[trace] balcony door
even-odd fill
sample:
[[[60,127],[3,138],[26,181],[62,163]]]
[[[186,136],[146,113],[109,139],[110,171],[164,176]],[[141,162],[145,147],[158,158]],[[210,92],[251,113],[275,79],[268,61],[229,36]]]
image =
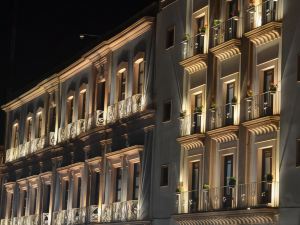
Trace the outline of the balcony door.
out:
[[[97,110],[105,111],[104,110],[105,94],[105,81],[98,83],[97,86],[97,95],[98,93],[97,100]]]
[[[227,41],[233,39],[237,37],[237,29],[239,13],[238,8],[238,0],[230,0],[232,1],[227,1],[227,19],[225,23],[225,41]]]
[[[233,155],[226,155],[228,156],[224,156],[224,168],[223,187],[223,196],[222,200],[223,204],[223,208],[230,208],[232,207],[232,203],[233,187],[230,181],[233,176]]]
[[[226,97],[225,114],[225,125],[231,125],[233,124],[234,114],[234,108],[232,104],[232,101],[235,96],[235,82],[232,82],[227,84],[226,93]]]
[[[274,82],[274,70],[273,68],[265,71],[264,70],[263,85],[263,107],[262,105],[263,111],[263,115],[265,116],[272,115],[273,113],[273,96],[270,91],[271,84]]]
[[[199,193],[200,175],[200,161],[196,161],[198,162],[192,162],[191,167],[191,180],[190,189],[189,196],[190,194],[189,205],[189,212],[197,212],[199,208]]]
[[[196,19],[196,29],[197,29],[195,33],[196,35],[194,41],[195,42],[194,47],[195,54],[203,54],[204,52],[204,46],[205,30],[205,16],[201,16],[197,18]]]
[[[202,93],[200,93],[192,96],[193,98],[193,104],[192,113],[193,111],[192,118],[192,134],[196,133],[200,133],[201,129],[201,125],[202,109]]]
[[[275,0],[265,0],[267,1],[263,1],[262,6],[262,24],[264,24],[268,23],[272,21],[275,21],[276,17],[277,5],[277,1]]]
[[[121,202],[121,198],[122,184],[122,173],[121,168],[116,168],[115,181],[115,191],[114,202]]]
[[[268,175],[269,177],[272,173],[272,148],[267,148],[262,150],[262,163],[261,186],[261,202],[262,204],[266,204],[271,203],[271,197],[272,185],[272,181],[268,180]]]
[[[123,71],[123,72],[119,74],[119,88],[118,101],[120,101],[125,100],[126,94],[126,71]]]

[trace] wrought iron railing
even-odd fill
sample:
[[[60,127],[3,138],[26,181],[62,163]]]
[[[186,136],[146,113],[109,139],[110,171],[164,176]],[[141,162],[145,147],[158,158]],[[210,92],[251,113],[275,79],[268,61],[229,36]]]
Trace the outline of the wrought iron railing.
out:
[[[280,1],[271,0],[267,0],[262,3],[257,5],[251,5],[245,10],[246,26],[246,31],[249,31],[268,23],[273,21],[277,21],[281,19],[280,18],[278,7],[278,2]]]
[[[63,211],[53,212],[52,220],[53,222],[53,225],[68,225],[68,215],[67,210],[61,210]]]
[[[238,37],[238,21],[240,18],[238,14],[235,16],[233,16],[229,19],[223,22],[216,20],[214,21],[214,25],[212,28],[212,43],[213,47],[214,47],[225,42]]]
[[[245,119],[246,121],[254,119],[261,117],[274,115],[279,114],[280,106],[280,92],[276,91],[277,92],[271,92],[269,91],[258,95],[252,96],[245,98],[243,102],[243,106],[245,113]]]
[[[205,116],[204,118],[205,113],[203,112],[194,112],[194,113],[190,115],[186,115],[182,116],[178,119],[180,119],[181,136],[183,136],[193,134],[202,133],[204,132],[204,128],[203,123],[205,123]]]
[[[176,194],[176,213],[180,214],[185,213],[201,212],[210,211],[222,210],[239,209],[258,208],[263,207],[279,207],[279,182],[268,182],[264,181],[262,182],[252,183],[246,184],[242,184],[231,186],[226,186],[215,188],[211,188],[192,191],[182,192]]]
[[[41,225],[50,225],[50,220],[49,222],[50,218],[49,219],[50,214],[48,213],[43,213],[42,216],[41,221]]]
[[[197,54],[204,54],[205,39],[206,31],[206,27],[204,27],[198,31],[200,32],[191,37],[188,35],[186,35],[186,36],[182,42],[184,55],[184,58],[187,58]]]

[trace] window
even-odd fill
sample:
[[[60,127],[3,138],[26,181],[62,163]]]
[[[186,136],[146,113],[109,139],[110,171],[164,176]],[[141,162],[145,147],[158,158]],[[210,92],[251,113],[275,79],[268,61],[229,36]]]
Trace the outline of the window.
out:
[[[162,165],[161,168],[161,173],[160,182],[160,186],[168,186],[168,177],[169,179],[168,174],[168,165]]]
[[[36,136],[37,138],[41,138],[42,132],[42,114],[40,111],[37,116],[37,132]]]
[[[86,109],[86,89],[84,89],[80,91],[79,108],[79,119],[85,119]]]
[[[119,86],[118,101],[120,101],[125,100],[126,96],[126,71],[127,70],[123,69],[122,70],[119,74]]]
[[[50,108],[50,124],[49,128],[50,132],[55,132],[56,116],[56,107],[54,106]]]
[[[141,94],[143,93],[144,79],[144,61],[142,61],[138,63],[138,69],[137,84],[137,94]]]
[[[300,140],[299,138],[296,142],[296,167],[300,167]]]
[[[226,208],[231,208],[232,206],[232,196],[233,192],[231,186],[233,186],[233,155],[226,155],[228,156],[224,156],[224,169],[223,184],[224,188],[223,189],[223,207]]]
[[[271,200],[272,192],[271,194],[272,188],[272,178],[273,180],[272,171],[272,148],[267,148],[262,150],[262,162],[261,181],[261,197],[262,195],[261,202],[262,204],[266,204],[271,202]]]
[[[18,146],[19,140],[19,124],[17,123],[15,123],[13,127],[13,139],[12,144],[13,142],[13,148],[16,148]]]
[[[190,185],[191,191],[190,207],[190,211],[192,212],[196,212],[198,209],[199,191],[200,173],[200,162],[198,161],[196,162],[192,162],[191,167],[191,187]]]
[[[37,193],[37,188],[32,188],[31,193],[31,198],[30,198],[32,202],[31,201],[31,206],[30,215],[34,215],[36,213]]]
[[[169,102],[165,102],[163,108],[163,122],[166,122],[171,120],[171,101],[167,101]]]
[[[73,96],[69,96],[67,100],[67,120],[66,120],[68,124],[72,123],[73,122],[73,118],[74,104],[74,98]]]
[[[195,54],[202,54],[204,51],[204,38],[206,30],[205,23],[205,16],[201,16],[201,17],[196,18],[196,30],[195,35],[196,33],[195,42],[196,40],[194,48]]]
[[[132,199],[134,200],[138,200],[139,189],[140,179],[140,164],[138,163],[134,163],[133,166],[133,188]]]
[[[44,185],[43,196],[43,213],[49,213],[50,196],[51,194],[51,186],[50,184],[46,184]]]
[[[200,93],[198,94],[192,95],[193,99],[192,106],[192,113],[193,111],[192,118],[192,133],[199,133],[201,129],[201,123],[202,105],[202,93]]]
[[[28,117],[27,120],[27,128],[26,135],[27,133],[26,137],[26,141],[28,142],[31,141],[32,131],[32,117]]]
[[[98,92],[97,101],[97,110],[102,110],[103,112],[104,108],[105,94],[105,81],[98,83],[97,86],[97,94]]]
[[[121,168],[116,168],[115,171],[116,172],[115,177],[115,197],[114,201],[116,202],[120,202],[121,200],[121,194],[122,178],[122,173]]]
[[[225,117],[226,115],[225,124],[227,125],[231,125],[233,124],[234,112],[233,104],[232,104],[235,100],[235,82],[232,82],[227,84],[226,93],[226,112]]]
[[[69,187],[69,181],[67,180],[65,180],[63,186],[63,197],[62,206],[62,210],[66,210],[67,208],[68,203]]]
[[[267,70],[264,71],[263,84],[263,101],[261,107],[262,111],[263,109],[263,114],[264,116],[273,114],[273,95],[271,92],[272,87],[274,80],[274,68]]]
[[[170,47],[174,46],[175,33],[175,29],[173,26],[171,29],[170,27],[167,31],[166,38],[166,49],[170,48]]]
[[[98,205],[99,203],[99,193],[100,189],[99,191],[100,181],[100,174],[99,172],[95,172],[94,175],[94,180],[92,184],[92,188],[93,190],[94,196],[91,197],[90,200],[91,205]]]
[[[21,216],[25,216],[26,209],[27,199],[27,192],[26,190],[22,190],[21,193],[21,197],[20,195],[21,199],[20,201],[21,207]]]
[[[77,193],[76,198],[76,208],[80,208],[80,204],[81,192],[81,177],[78,177],[77,180],[77,191],[76,195]]]
[[[300,82],[300,54],[298,54],[297,59],[297,81]]]

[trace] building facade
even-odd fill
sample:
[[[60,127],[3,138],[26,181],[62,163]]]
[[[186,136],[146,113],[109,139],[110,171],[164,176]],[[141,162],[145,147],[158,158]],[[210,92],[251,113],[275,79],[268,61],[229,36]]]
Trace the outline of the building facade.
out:
[[[297,39],[299,32],[291,30],[292,24],[298,24],[297,11],[300,6],[296,1],[271,0],[160,0],[156,18],[145,17],[112,38],[100,44],[71,66],[40,83],[37,87],[2,107],[7,113],[5,149],[6,153],[5,162],[1,167],[1,225],[24,224],[59,225],[63,224],[110,223],[167,225],[172,224],[188,225],[257,224],[277,224],[296,225],[300,223],[299,216],[297,171],[300,164],[297,95],[297,83],[300,79]]]

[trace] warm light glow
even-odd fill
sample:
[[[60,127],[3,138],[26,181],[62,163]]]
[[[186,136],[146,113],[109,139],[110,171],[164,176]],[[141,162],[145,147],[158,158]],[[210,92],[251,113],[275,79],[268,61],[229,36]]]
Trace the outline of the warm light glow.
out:
[[[144,58],[140,58],[136,60],[135,63],[138,64],[139,64],[144,61]]]
[[[30,116],[26,118],[28,119],[26,120],[31,120],[33,118]]]
[[[118,73],[122,73],[126,71],[126,68],[123,68],[119,70]]]
[[[16,123],[13,125],[14,127],[18,126],[18,123]]]
[[[80,94],[82,94],[86,92],[86,89],[84,89],[80,91]]]
[[[68,100],[72,100],[73,98],[73,96],[69,96],[68,99]]]
[[[37,112],[37,115],[41,115],[42,111],[38,111],[40,112]]]

